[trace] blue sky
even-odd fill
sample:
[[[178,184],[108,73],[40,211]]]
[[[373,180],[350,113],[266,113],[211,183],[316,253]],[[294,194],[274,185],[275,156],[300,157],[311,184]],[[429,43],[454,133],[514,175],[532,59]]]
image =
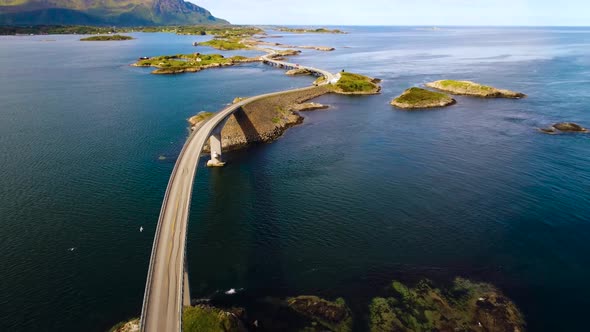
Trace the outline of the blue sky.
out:
[[[236,0],[189,0],[211,11],[215,16],[227,19],[234,24],[290,24],[313,25],[543,25],[590,26],[590,0],[419,0],[367,0],[361,1],[339,0],[299,0],[295,1],[259,0],[250,1]]]

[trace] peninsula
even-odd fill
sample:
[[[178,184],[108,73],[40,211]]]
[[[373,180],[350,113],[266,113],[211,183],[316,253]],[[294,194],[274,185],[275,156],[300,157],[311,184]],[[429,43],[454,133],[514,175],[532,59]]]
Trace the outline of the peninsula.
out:
[[[426,86],[456,95],[464,95],[481,97],[486,98],[510,98],[517,99],[526,97],[525,94],[508,90],[494,88],[494,87],[483,85],[469,81],[441,80],[433,82],[426,83]]]

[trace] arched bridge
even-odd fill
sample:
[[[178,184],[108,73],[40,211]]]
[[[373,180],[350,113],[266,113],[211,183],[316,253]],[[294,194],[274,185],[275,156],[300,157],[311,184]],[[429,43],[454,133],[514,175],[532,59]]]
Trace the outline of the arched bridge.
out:
[[[154,239],[140,320],[140,331],[163,332],[182,331],[182,307],[190,305],[190,294],[188,280],[188,272],[185,258],[186,248],[186,236],[193,183],[201,153],[205,144],[209,139],[211,154],[211,159],[208,164],[214,166],[223,164],[221,157],[221,130],[229,117],[243,106],[263,98],[280,95],[284,93],[307,90],[314,87],[307,87],[292,90],[265,94],[249,98],[224,108],[194,130],[185,144],[178,158],[170,178],[163,202]],[[329,84],[336,79],[330,72],[310,67],[302,66],[270,58],[272,52],[260,58],[265,63],[286,68],[302,68],[327,78],[323,84]]]

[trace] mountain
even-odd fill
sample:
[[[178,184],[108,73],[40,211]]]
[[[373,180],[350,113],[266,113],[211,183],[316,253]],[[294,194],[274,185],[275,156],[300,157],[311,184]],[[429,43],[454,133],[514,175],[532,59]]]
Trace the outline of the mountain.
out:
[[[229,24],[225,20],[216,18],[207,10],[192,3],[181,0],[0,0],[0,25],[106,25],[129,26],[171,25],[210,24]]]

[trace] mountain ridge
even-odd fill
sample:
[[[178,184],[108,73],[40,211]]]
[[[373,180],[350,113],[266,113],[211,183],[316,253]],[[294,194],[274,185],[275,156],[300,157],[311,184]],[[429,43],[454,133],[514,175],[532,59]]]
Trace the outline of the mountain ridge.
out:
[[[223,24],[229,24],[229,22],[215,17],[206,9],[189,2],[181,0],[0,0],[0,25],[117,25],[121,26],[158,25]]]

